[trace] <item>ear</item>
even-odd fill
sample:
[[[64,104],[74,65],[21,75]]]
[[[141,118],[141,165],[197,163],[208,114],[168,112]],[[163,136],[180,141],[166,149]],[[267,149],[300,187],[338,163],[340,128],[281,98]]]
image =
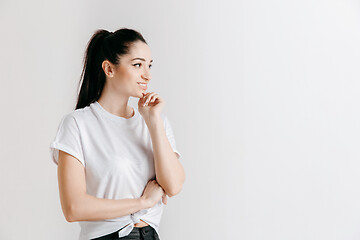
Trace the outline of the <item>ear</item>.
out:
[[[113,77],[114,73],[114,69],[115,69],[112,63],[107,60],[104,60],[102,63],[102,68],[106,76],[111,77]]]

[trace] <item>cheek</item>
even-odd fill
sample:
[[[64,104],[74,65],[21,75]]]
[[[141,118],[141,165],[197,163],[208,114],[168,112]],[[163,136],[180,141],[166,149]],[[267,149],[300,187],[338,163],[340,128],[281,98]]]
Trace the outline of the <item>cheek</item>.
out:
[[[127,72],[123,72],[123,73],[119,78],[117,82],[118,82],[118,85],[122,90],[127,89],[127,91],[133,91],[138,86],[137,82],[141,80],[141,79],[136,72],[137,71],[125,71]]]
[[[133,82],[133,79],[136,78],[135,73],[136,72],[129,69],[128,69],[126,70],[125,70],[118,72],[118,77],[117,82],[122,85],[131,85],[131,82]]]
[[[133,68],[135,69],[128,68],[130,69],[127,69],[123,71],[121,71],[120,75],[125,82],[129,82],[137,78],[138,77],[138,73],[137,69]]]

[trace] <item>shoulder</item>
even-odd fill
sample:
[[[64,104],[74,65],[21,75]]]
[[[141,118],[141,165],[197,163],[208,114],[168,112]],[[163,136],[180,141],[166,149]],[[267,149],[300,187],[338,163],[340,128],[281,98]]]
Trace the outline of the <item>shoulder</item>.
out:
[[[65,114],[62,118],[61,123],[67,125],[77,125],[83,122],[87,122],[85,121],[84,121],[89,115],[90,108],[88,107],[83,108],[74,110],[73,110]]]
[[[86,107],[73,110],[67,113],[66,116],[71,117],[75,119],[80,119],[85,118],[90,114],[91,114],[92,110],[91,112],[91,108],[90,106],[86,106]]]

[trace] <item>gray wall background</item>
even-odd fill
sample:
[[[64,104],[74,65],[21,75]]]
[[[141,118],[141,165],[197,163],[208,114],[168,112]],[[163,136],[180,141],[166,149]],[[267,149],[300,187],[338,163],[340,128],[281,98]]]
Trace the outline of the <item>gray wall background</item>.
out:
[[[305,0],[181,1],[39,1],[4,1],[0,2],[0,42],[1,104],[0,145],[1,153],[0,184],[0,239],[76,240],[80,229],[77,223],[67,223],[62,213],[58,192],[56,165],[51,162],[48,148],[55,135],[61,117],[73,109],[86,44],[95,30],[101,28],[113,31],[122,27],[134,28],[142,33],[149,44],[154,61],[149,91],[156,91],[167,100],[165,111],[171,121],[187,175],[186,181],[181,194],[168,199],[160,228],[162,239],[176,239],[309,240],[351,240],[360,239],[360,164],[359,160],[360,128],[360,71],[360,2],[353,0]]]

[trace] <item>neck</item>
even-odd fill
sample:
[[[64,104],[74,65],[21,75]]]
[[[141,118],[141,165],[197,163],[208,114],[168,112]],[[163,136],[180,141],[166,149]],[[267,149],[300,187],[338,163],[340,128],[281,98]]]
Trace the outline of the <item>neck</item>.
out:
[[[108,87],[105,85],[100,97],[97,101],[105,110],[115,115],[125,118],[131,118],[133,115],[133,111],[132,107],[128,106],[128,102],[129,98],[128,96],[120,95],[112,90]]]

